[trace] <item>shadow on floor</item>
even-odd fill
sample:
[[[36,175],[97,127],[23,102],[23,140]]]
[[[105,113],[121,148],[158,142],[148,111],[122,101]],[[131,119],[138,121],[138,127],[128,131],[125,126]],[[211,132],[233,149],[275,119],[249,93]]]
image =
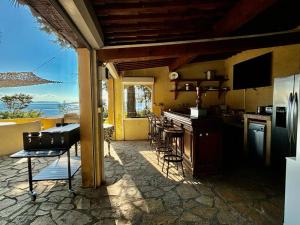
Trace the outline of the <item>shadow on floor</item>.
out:
[[[240,170],[228,171],[223,175],[195,180],[188,173],[185,177],[173,167],[171,170],[169,178],[161,170],[162,165],[158,165],[155,153],[150,148],[147,142],[128,141],[126,142],[113,142],[112,156],[115,160],[106,160],[105,164],[107,179],[107,188],[111,188],[114,190],[119,190],[118,197],[120,204],[115,207],[116,213],[116,217],[135,224],[250,224],[282,224],[283,206],[283,187],[282,182],[273,177],[271,173],[251,168],[241,168]]]

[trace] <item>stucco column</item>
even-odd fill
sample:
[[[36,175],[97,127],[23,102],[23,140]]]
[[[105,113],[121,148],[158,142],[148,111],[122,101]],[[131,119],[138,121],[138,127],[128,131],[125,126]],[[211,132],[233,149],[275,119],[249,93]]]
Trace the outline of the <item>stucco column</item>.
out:
[[[83,48],[77,49],[78,57],[78,69],[79,89],[80,111],[80,123],[81,161],[82,183],[83,187],[99,187],[103,178],[103,149],[101,146],[101,124],[102,126],[101,116],[98,112],[99,96],[99,90],[100,88],[97,79],[97,69],[95,53]]]

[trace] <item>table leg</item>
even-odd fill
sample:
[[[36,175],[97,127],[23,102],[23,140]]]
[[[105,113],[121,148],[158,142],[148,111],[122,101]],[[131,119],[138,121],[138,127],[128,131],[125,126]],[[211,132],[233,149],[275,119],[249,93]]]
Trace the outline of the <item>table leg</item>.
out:
[[[72,191],[71,175],[71,170],[70,155],[70,148],[67,152],[68,167],[68,179],[69,191]]]
[[[76,142],[75,145],[75,155],[77,158],[78,154],[78,142]]]
[[[28,166],[28,176],[29,180],[28,178],[29,184],[29,193],[31,196],[31,198],[34,202],[36,199],[36,194],[33,190],[32,177],[32,170],[31,161],[31,157],[29,157],[27,158]]]

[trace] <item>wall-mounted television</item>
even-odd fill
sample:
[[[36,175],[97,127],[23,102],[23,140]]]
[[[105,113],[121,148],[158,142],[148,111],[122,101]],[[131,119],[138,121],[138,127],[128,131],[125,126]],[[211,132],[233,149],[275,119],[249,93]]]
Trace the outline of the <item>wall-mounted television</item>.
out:
[[[262,55],[234,65],[233,70],[233,88],[234,90],[251,88],[263,87],[272,85],[272,53],[269,53]]]

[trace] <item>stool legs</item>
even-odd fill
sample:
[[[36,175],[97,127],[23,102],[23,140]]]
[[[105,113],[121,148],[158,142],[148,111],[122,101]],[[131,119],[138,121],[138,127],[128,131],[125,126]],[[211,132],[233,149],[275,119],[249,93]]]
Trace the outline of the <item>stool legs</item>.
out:
[[[168,178],[169,166],[169,160],[167,163],[167,176]]]
[[[171,137],[170,138],[171,141],[167,142],[169,143],[168,147],[172,149],[173,149],[173,153],[167,154],[164,157],[164,161],[162,169],[163,172],[164,168],[164,164],[166,160],[167,162],[167,178],[169,174],[170,165],[170,162],[176,163],[176,167],[177,171],[179,170],[179,166],[178,164],[180,163],[181,168],[183,176],[183,177],[185,176],[184,172],[183,163],[183,151],[184,146],[183,141],[183,134],[181,135],[176,134],[178,135]]]

